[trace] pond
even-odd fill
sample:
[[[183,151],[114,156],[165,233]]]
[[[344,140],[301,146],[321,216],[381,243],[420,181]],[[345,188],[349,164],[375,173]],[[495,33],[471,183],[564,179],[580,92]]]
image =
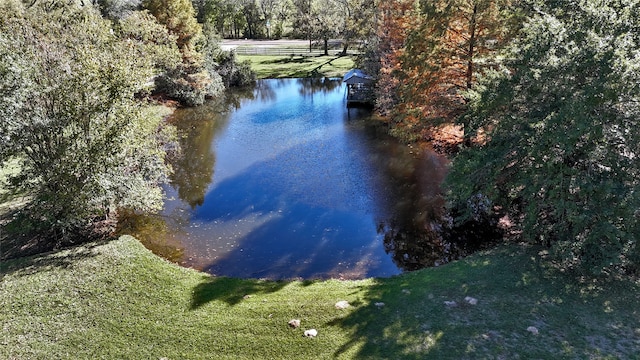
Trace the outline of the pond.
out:
[[[339,79],[260,80],[252,92],[236,95],[230,103],[211,102],[201,107],[176,111],[171,120],[178,128],[183,153],[171,161],[174,172],[170,185],[165,187],[167,199],[161,216],[137,220],[135,233],[149,249],[173,261],[217,275],[248,278],[291,279],[386,277],[442,262],[444,245],[437,234],[434,220],[443,205],[439,187],[446,171],[447,159],[432,152],[400,144],[385,134],[368,109],[346,108],[345,87]]]

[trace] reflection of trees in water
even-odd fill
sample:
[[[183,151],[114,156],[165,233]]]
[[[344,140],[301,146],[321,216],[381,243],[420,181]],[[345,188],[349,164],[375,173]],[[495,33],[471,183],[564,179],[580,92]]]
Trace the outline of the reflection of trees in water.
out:
[[[254,93],[254,87],[248,88],[236,89],[233,91],[229,91],[225,94],[227,107],[221,108],[227,110],[234,109],[236,110],[240,108],[243,100],[252,100],[255,98]]]
[[[280,80],[262,81],[258,81],[253,91],[253,95],[255,99],[258,99],[263,102],[275,102],[277,99],[277,97],[275,89],[279,88],[285,85],[285,79],[278,79]]]
[[[213,178],[214,167],[216,158],[212,144],[215,137],[226,125],[228,120],[228,115],[226,111],[227,103],[220,101],[211,101],[200,107],[177,110],[171,120],[178,130],[179,141],[181,148],[181,154],[170,161],[174,171],[170,178],[171,183],[178,193],[179,197],[193,208],[203,204],[207,189]]]
[[[416,157],[399,154],[408,150],[404,147],[398,147],[394,149],[388,149],[384,152],[396,154],[386,165],[387,177],[396,183],[392,188],[402,189],[395,196],[396,202],[392,218],[378,223],[378,231],[383,237],[385,251],[391,256],[397,266],[406,271],[415,270],[440,264],[450,261],[462,255],[461,248],[455,243],[451,241],[444,216],[444,200],[442,196],[440,186],[446,174],[446,159],[429,151],[425,151]]]
[[[299,93],[304,97],[308,97],[312,96],[317,93],[321,92],[326,94],[331,92],[337,88],[341,86],[342,79],[338,78],[325,78],[322,77],[318,78],[302,78],[297,80],[300,86],[299,89]]]
[[[178,263],[184,259],[184,248],[181,243],[171,236],[171,232],[165,219],[159,215],[137,214],[133,212],[126,212],[121,214],[118,223],[117,234],[129,234],[137,238],[143,245],[154,253],[170,261]]]
[[[410,271],[433,266],[447,261],[447,253],[449,249],[444,243],[439,233],[436,229],[423,228],[421,229],[416,226],[418,224],[407,224],[401,225],[396,219],[388,223],[380,223],[378,227],[378,233],[384,235],[384,250],[391,255],[394,262],[399,268],[405,271]]]
[[[436,266],[465,256],[482,249],[487,248],[502,239],[502,233],[497,226],[497,219],[484,218],[455,225],[450,222],[448,217],[442,211],[429,213],[428,211],[419,213],[412,217],[400,217],[378,224],[378,233],[383,235],[384,247],[386,252],[391,255],[394,262],[400,269],[407,271],[417,270],[422,268]],[[416,209],[425,209],[416,205]]]

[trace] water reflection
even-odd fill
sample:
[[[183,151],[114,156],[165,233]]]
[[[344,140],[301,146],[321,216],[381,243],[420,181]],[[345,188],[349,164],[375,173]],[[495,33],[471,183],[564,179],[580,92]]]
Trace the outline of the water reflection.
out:
[[[300,95],[305,98],[311,97],[317,93],[321,93],[328,94],[334,91],[338,88],[342,86],[342,78],[333,78],[313,77],[311,78],[305,78],[297,79],[300,86],[299,91]]]
[[[160,231],[155,234],[146,228],[142,230],[149,248],[165,251],[172,246],[179,250],[170,254],[172,260],[219,275],[259,278],[359,278],[373,276],[388,276],[434,264],[447,257],[448,247],[440,235],[438,221],[443,204],[439,187],[446,170],[446,160],[426,150],[403,146],[385,135],[366,109],[346,109],[343,84],[338,79],[289,79],[261,81],[251,93],[234,94],[227,103],[210,103],[197,109],[183,109],[176,112],[173,121],[179,129],[183,155],[171,162],[175,172],[167,189],[166,210],[157,219],[162,219],[163,226],[147,220]]]
[[[378,230],[384,237],[384,248],[392,257],[396,265],[405,271],[409,271],[441,264],[456,256],[455,250],[443,236],[442,228],[444,201],[441,195],[440,186],[446,174],[446,159],[432,152],[424,150],[417,150],[420,156],[418,161],[400,163],[396,160],[389,163],[388,173],[395,181],[395,186],[401,189],[395,204],[394,216],[379,223]]]
[[[177,192],[180,199],[190,205],[192,209],[204,203],[205,194],[214,176],[214,168],[216,157],[214,149],[211,145],[216,136],[227,126],[229,116],[225,109],[224,104],[219,101],[211,101],[202,106],[181,110],[178,117],[174,117],[171,121],[177,128],[181,153],[171,161],[173,172],[170,178],[172,185]]]

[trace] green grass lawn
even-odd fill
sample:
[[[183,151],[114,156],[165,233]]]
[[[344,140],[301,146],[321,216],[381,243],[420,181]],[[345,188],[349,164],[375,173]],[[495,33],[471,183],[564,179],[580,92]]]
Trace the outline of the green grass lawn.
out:
[[[238,60],[243,61],[249,61],[253,70],[257,73],[258,78],[262,79],[269,78],[290,78],[313,77],[341,77],[355,65],[351,57],[320,56],[314,57],[292,56],[238,56]]]
[[[541,264],[534,248],[504,246],[440,267],[410,273],[392,278],[355,281],[286,281],[280,282],[218,278],[173,265],[151,253],[130,236],[106,243],[94,243],[40,256],[4,261],[0,267],[0,327],[0,359],[328,359],[332,358],[393,359],[559,359],[640,358],[640,304],[638,284],[627,280],[607,281],[581,280]],[[338,300],[347,300],[352,305],[343,311],[333,307]],[[303,331],[312,328],[319,330],[317,338],[304,338]],[[290,319],[301,319],[301,327],[293,330],[287,324]],[[477,305],[467,304],[463,299],[468,296],[478,299]],[[540,330],[537,335],[526,330],[530,325]],[[446,306],[444,301],[457,301],[457,306]]]

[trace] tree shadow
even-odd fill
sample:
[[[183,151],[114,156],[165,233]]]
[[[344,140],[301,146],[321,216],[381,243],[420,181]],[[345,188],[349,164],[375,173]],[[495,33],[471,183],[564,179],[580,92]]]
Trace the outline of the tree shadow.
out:
[[[212,301],[222,301],[230,305],[235,305],[251,296],[255,295],[273,293],[278,291],[289,283],[284,281],[247,280],[235,278],[203,276],[201,283],[194,288],[192,298],[190,310],[195,310]]]
[[[96,256],[94,248],[104,244],[104,240],[66,248],[53,250],[47,253],[39,253],[38,255],[16,258],[9,260],[3,258],[0,264],[0,280],[8,275],[19,276],[27,276],[53,269],[67,269],[72,267],[79,261]],[[3,252],[6,244],[4,241],[1,245]]]
[[[574,358],[588,358],[596,354],[608,354],[620,358],[634,358],[640,348],[635,333],[640,316],[634,311],[640,302],[637,296],[639,285],[634,279],[588,278],[556,269],[538,256],[539,248],[513,245],[493,249],[489,256],[480,256],[446,265],[446,268],[424,270],[405,274],[400,277],[377,279],[361,297],[364,305],[357,307],[345,317],[329,321],[326,325],[344,328],[351,334],[334,354],[335,358],[344,358],[348,353],[351,358],[402,359],[448,358],[455,359],[490,358],[559,358],[570,342]],[[475,306],[464,301],[467,296],[479,299]],[[527,326],[534,326],[541,332],[534,336],[528,331]],[[455,306],[447,306],[444,301],[457,301]]]
[[[266,64],[293,64],[312,63],[313,61],[314,60],[310,60],[306,57],[295,57],[291,56],[291,57],[280,58],[264,62]]]

